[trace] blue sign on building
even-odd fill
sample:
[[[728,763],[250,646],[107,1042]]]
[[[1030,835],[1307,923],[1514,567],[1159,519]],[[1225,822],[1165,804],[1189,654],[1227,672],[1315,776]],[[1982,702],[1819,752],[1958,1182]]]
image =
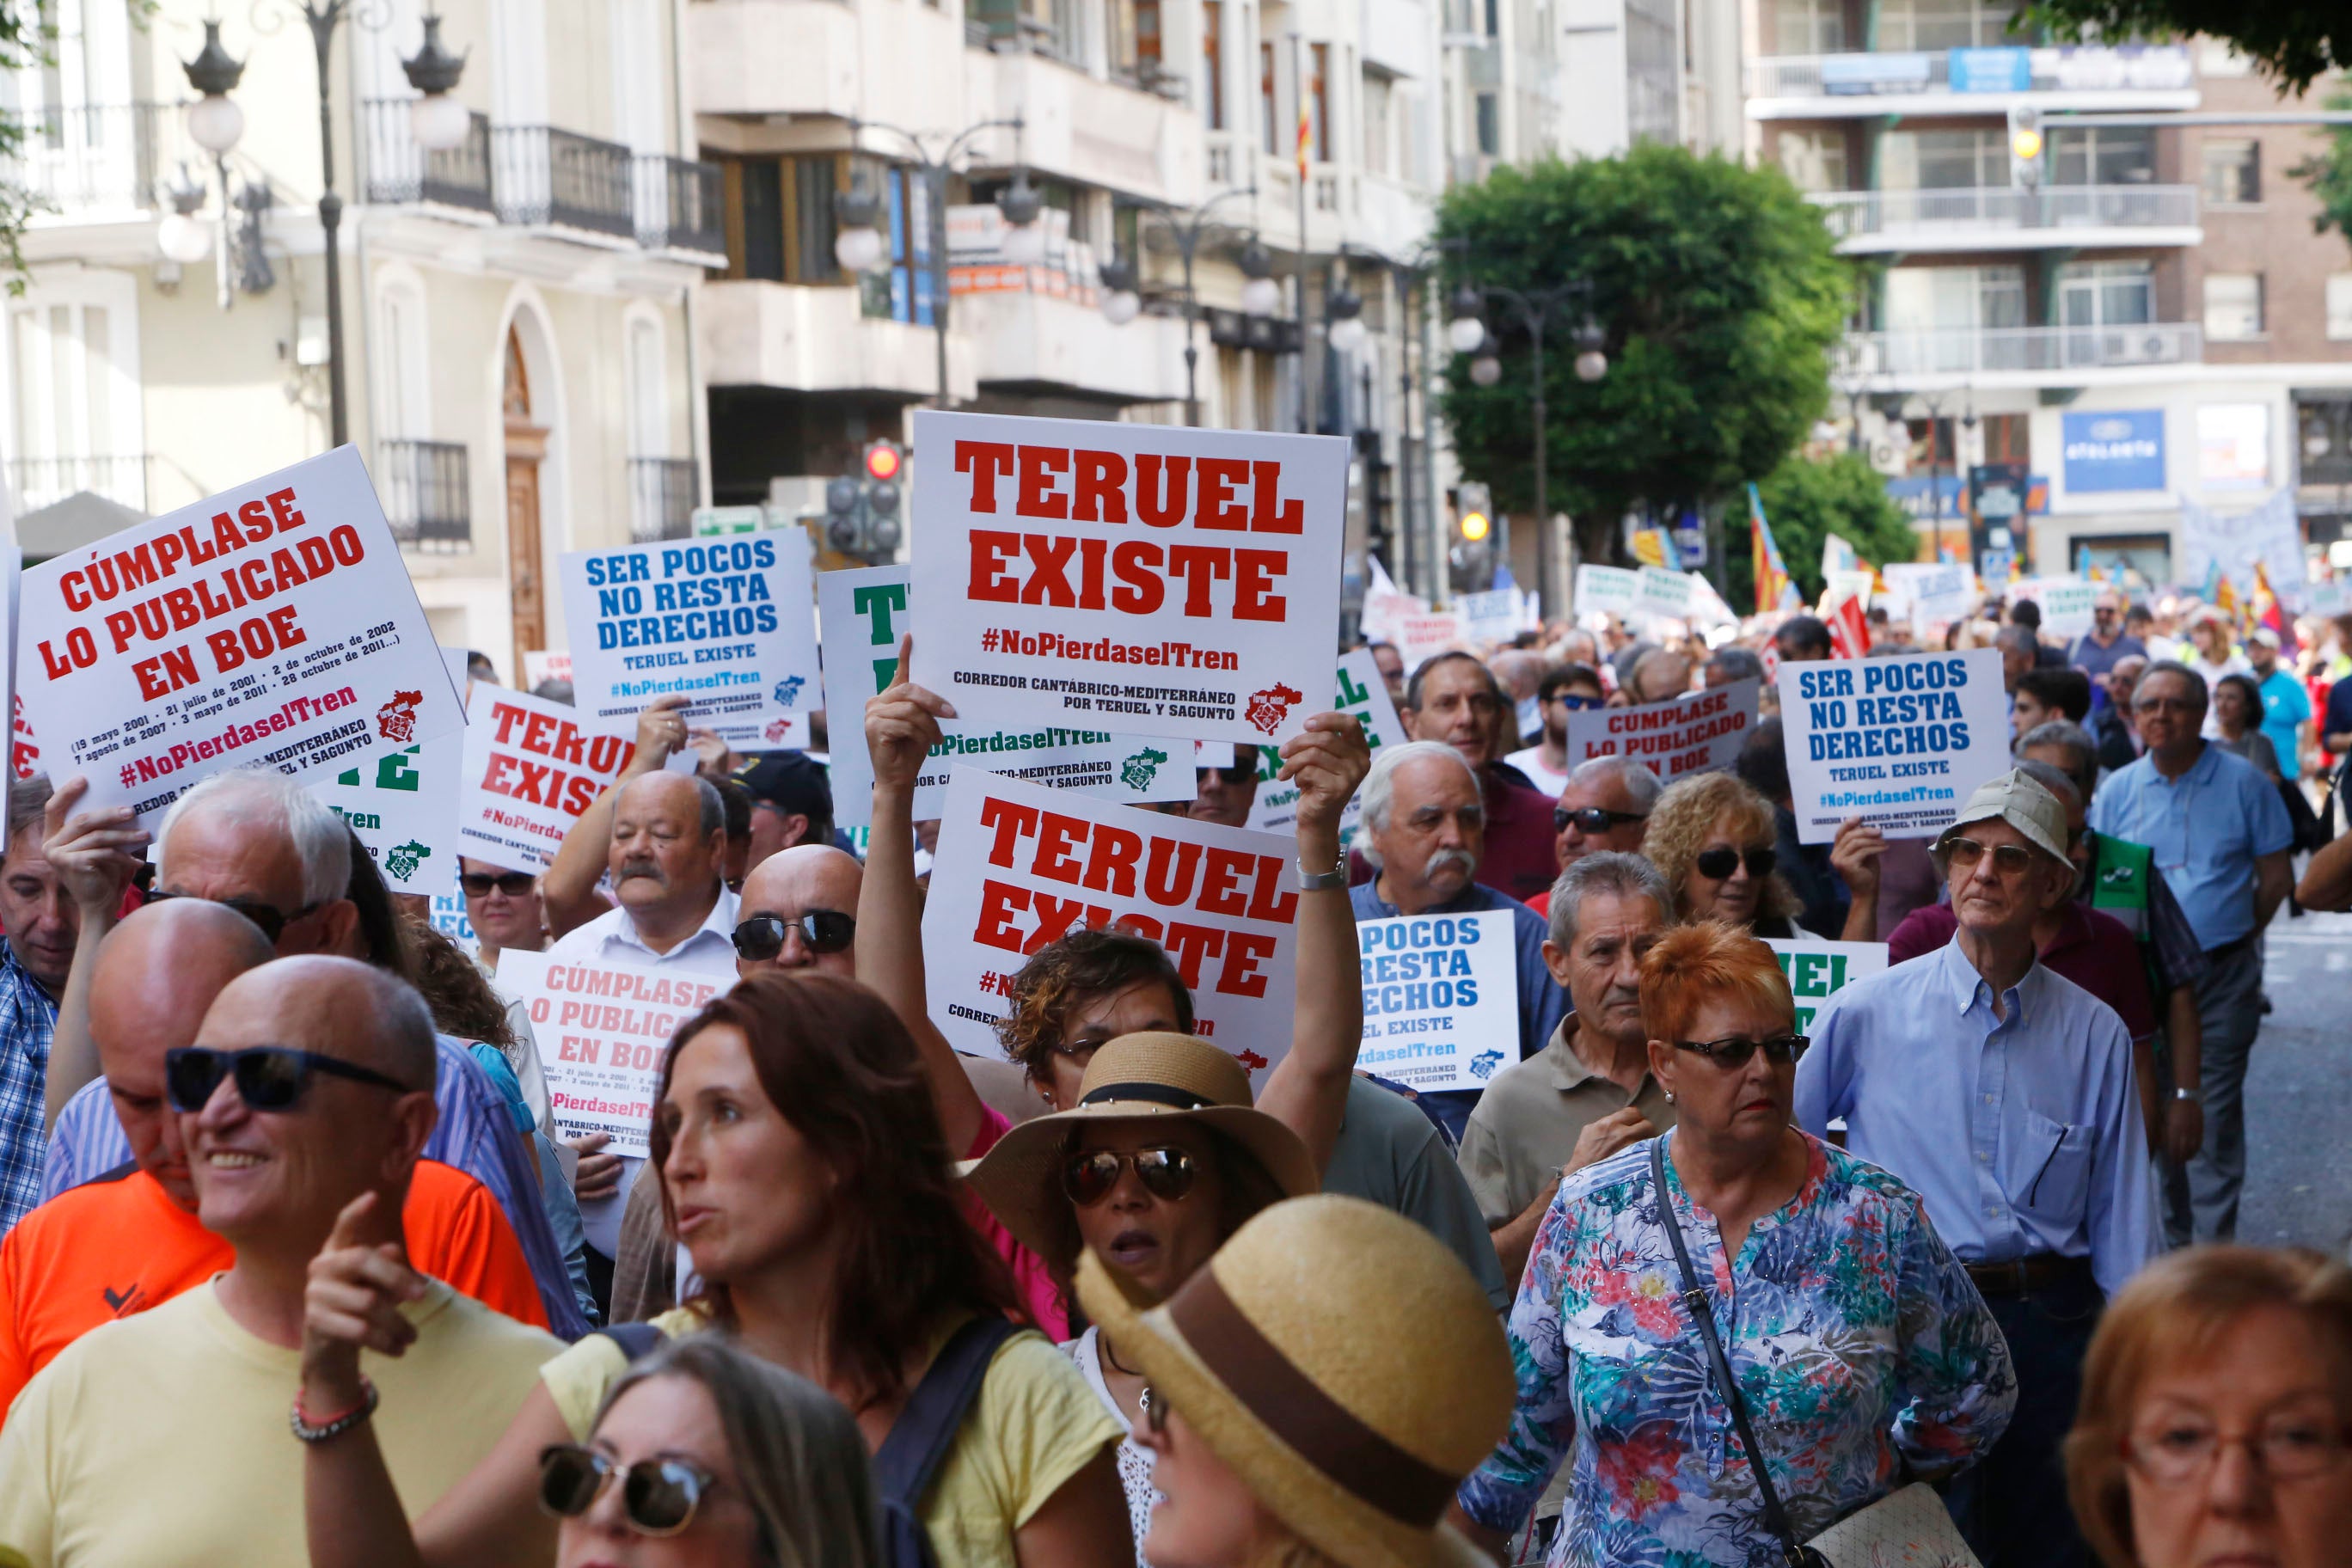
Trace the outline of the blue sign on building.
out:
[[[2161,490],[2167,488],[2163,409],[2071,412],[2063,415],[2063,451],[2065,489],[2071,493]]]
[[[2032,79],[2029,51],[2024,47],[1952,47],[1948,54],[1948,73],[1950,90],[1959,93],[2007,93],[2031,90]]]

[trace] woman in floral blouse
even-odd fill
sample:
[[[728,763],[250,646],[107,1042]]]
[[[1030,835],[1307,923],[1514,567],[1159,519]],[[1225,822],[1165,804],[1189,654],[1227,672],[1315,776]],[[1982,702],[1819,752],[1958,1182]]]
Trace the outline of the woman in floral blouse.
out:
[[[2007,1344],[1968,1276],[1928,1222],[1918,1196],[1891,1175],[1790,1126],[1794,1060],[1802,1052],[1790,989],[1769,948],[1744,932],[1707,921],[1670,931],[1643,960],[1640,993],[1654,1073],[1678,1108],[1679,1128],[1666,1137],[1667,1192],[1654,1181],[1651,1142],[1637,1144],[1567,1178],[1543,1222],[1508,1325],[1519,1389],[1513,1422],[1500,1447],[1458,1491],[1460,1521],[1499,1552],[1565,1459],[1572,1480],[1550,1566],[1745,1564],[1779,1559],[1751,1468],[1682,1294],[1664,1205],[1680,1226],[1774,1483],[1800,1541],[1916,1479],[1962,1468],[2000,1436],[2015,1400]]]

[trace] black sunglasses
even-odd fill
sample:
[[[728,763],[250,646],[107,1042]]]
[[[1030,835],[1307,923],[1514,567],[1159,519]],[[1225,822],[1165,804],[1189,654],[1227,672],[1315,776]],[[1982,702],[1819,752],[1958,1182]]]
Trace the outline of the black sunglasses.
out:
[[[314,1075],[324,1074],[403,1094],[412,1092],[410,1086],[372,1069],[338,1058],[289,1047],[268,1046],[226,1051],[199,1047],[168,1049],[165,1058],[167,1098],[175,1110],[193,1113],[203,1110],[225,1079],[232,1079],[247,1108],[257,1111],[284,1111],[293,1108],[302,1100]]]
[[[625,1467],[593,1450],[572,1445],[555,1445],[541,1450],[539,1502],[546,1513],[562,1518],[577,1518],[586,1513],[607,1483],[616,1475],[622,1479],[624,1512],[632,1530],[654,1538],[677,1535],[690,1525],[702,1499],[716,1487],[716,1477],[698,1468],[676,1459],[646,1459]]]
[[[467,896],[484,897],[495,889],[511,898],[520,898],[531,892],[537,881],[536,875],[528,872],[509,871],[497,874],[484,873],[461,873],[458,879],[461,888]]]
[[[809,950],[819,954],[845,951],[855,940],[856,920],[851,916],[833,910],[810,910],[793,920],[772,914],[758,914],[746,919],[736,927],[731,939],[740,956],[756,963],[773,960],[782,951],[788,929],[797,929]]]
[[[1205,783],[1211,774],[1215,774],[1226,784],[1237,786],[1255,780],[1257,775],[1255,767],[1198,767],[1196,771],[1196,783]]]
[[[308,904],[289,914],[260,901],[243,899],[201,900],[218,903],[242,915],[256,926],[274,947],[288,926],[309,916],[323,907],[323,901]],[[148,905],[182,899],[201,899],[197,895],[151,889],[144,893],[142,902]]]
[[[1810,1046],[1809,1037],[1790,1035],[1758,1041],[1734,1037],[1707,1042],[1675,1041],[1676,1047],[1706,1057],[1718,1066],[1733,1071],[1745,1067],[1760,1049],[1771,1063],[1778,1065],[1795,1063]]]
[[[1777,853],[1773,847],[1767,847],[1741,851],[1727,847],[1704,850],[1694,858],[1694,868],[1700,875],[1718,880],[1729,878],[1744,859],[1750,879],[1760,880],[1772,873],[1777,863]]]
[[[1556,832],[1565,832],[1572,822],[1585,835],[1600,835],[1618,824],[1646,821],[1645,814],[1609,811],[1596,806],[1573,809],[1555,805],[1553,822]]]
[[[1563,692],[1555,693],[1545,700],[1561,704],[1573,710],[1596,710],[1605,706],[1606,698]]]
[[[1193,1187],[1198,1169],[1189,1151],[1174,1147],[1152,1147],[1129,1153],[1103,1151],[1073,1153],[1065,1161],[1062,1173],[1065,1194],[1078,1206],[1090,1207],[1106,1200],[1118,1184],[1122,1168],[1131,1163],[1147,1193],[1166,1202],[1181,1201]]]

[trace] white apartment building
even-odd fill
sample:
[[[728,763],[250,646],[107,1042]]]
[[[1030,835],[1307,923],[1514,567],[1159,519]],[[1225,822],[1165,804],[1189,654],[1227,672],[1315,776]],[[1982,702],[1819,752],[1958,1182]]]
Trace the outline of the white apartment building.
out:
[[[553,563],[562,551],[682,533],[703,487],[692,302],[706,273],[724,264],[717,171],[698,163],[677,72],[679,16],[664,0],[453,0],[440,10],[440,41],[466,62],[453,97],[468,111],[456,146],[426,153],[410,132],[416,93],[401,68],[423,42],[418,0],[376,0],[339,29],[327,72],[341,218],[340,286],[349,437],[366,458],[440,640],[486,650],[511,680],[522,650],[566,646]],[[10,499],[29,549],[102,528],[108,504],[151,515],[326,448],[331,434],[318,73],[310,34],[290,5],[236,13],[220,26],[227,54],[242,60],[243,134],[219,161],[191,139],[184,62],[205,45],[204,8],[186,1],[57,0],[55,62],[0,83],[27,129],[23,159],[5,173],[43,205],[25,237],[26,290],[0,304],[8,373],[0,420]]]

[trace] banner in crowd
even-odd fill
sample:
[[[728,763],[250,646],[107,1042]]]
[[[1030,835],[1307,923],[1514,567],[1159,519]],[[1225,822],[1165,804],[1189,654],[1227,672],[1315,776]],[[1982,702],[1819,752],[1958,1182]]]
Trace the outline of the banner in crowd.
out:
[[[1881,574],[1893,595],[1899,595],[1906,602],[1908,614],[1916,631],[1935,623],[1948,623],[1966,616],[1977,603],[1969,569],[1966,565],[1948,563],[1902,563],[1887,565]]]
[[[1376,555],[1367,555],[1368,580],[1360,616],[1360,627],[1367,641],[1398,641],[1398,622],[1402,616],[1427,614],[1432,606],[1425,598],[1399,590]]]
[[[1517,996],[1513,913],[1504,910],[1447,915],[1426,914],[1358,922],[1357,931],[1362,971],[1363,1032],[1358,1056],[1359,1068],[1421,1091],[1481,1089],[1499,1068],[1517,1058]]]
[[[1465,639],[1459,613],[1450,609],[1403,616],[1397,623],[1394,642],[1408,674],[1441,653],[1462,647]]]
[[[2222,517],[2183,497],[2180,507],[2181,554],[2176,574],[2177,582],[2193,586],[2209,583],[2216,574],[2227,578],[2242,596],[2252,583],[2254,563],[2261,563],[2280,601],[2291,611],[2300,612],[2305,605],[2308,572],[2294,488],[2286,486],[2250,511]]]
[[[1854,981],[1882,973],[1888,968],[1888,948],[1885,942],[1856,942],[1797,940],[1766,939],[1790,984],[1795,1004],[1796,1033],[1810,1036],[1815,1018],[1828,999]]]
[[[732,980],[605,960],[559,959],[551,953],[508,950],[500,952],[498,977],[499,992],[525,1005],[538,1046],[559,1139],[601,1132],[612,1139],[604,1152],[645,1159],[662,1061],[672,1033]]]
[[[465,721],[424,613],[356,448],[346,446],[80,547],[24,573],[17,684],[54,777],[79,771],[91,781],[84,809],[125,805],[149,818],[207,774],[262,763],[296,776],[373,763],[374,754],[452,732]]]
[[[924,455],[911,502],[912,588],[934,617],[916,647],[916,678],[977,722],[1034,730],[1091,724],[1191,739],[1281,743],[1300,730],[1337,640],[1349,444],[1339,438],[921,411],[913,416],[915,447]]]
[[[446,735],[403,749],[380,751],[362,764],[312,782],[310,788],[351,827],[394,892],[427,894],[453,882],[457,875],[458,787],[464,763],[464,735]]]
[[[1193,995],[1196,1034],[1214,1041],[1247,1067],[1256,1088],[1290,1047],[1295,996],[1296,845],[1291,839],[1130,809],[961,766],[951,771],[923,921],[923,949],[931,1017],[956,1049],[994,1058],[1004,1055],[994,1026],[1008,1011],[1012,980],[1032,953],[1071,930],[1118,925],[1160,942]]]
[[[1086,729],[1011,730],[962,718],[941,721],[942,741],[918,778],[913,805],[915,821],[940,816],[950,763],[960,763],[1059,789],[1077,789],[1128,805],[1191,799],[1195,792],[1191,741],[1147,738]],[[862,729],[866,701],[888,686],[895,673],[900,637],[914,626],[909,566],[898,564],[824,572],[815,581],[824,647],[824,691],[831,748],[829,765],[836,826],[853,830],[871,827],[873,778]]]
[[[1383,744],[1402,744],[1407,737],[1370,649],[1358,649],[1343,655],[1339,661],[1337,694],[1331,710],[1356,717],[1363,723],[1369,745],[1375,757]],[[1282,765],[1278,748],[1262,747],[1259,751],[1258,784],[1249,824],[1250,831],[1295,837],[1299,788],[1276,777]],[[1353,844],[1360,826],[1361,791],[1345,806],[1339,826],[1342,849]]]
[[[472,687],[462,748],[457,835],[462,853],[507,868],[539,872],[547,869],[571,826],[617,778],[635,752],[634,741],[584,728],[575,709],[486,683]],[[691,766],[691,751],[680,753]]]
[[[1777,676],[1795,816],[1801,843],[1831,843],[1841,823],[1857,816],[1890,837],[1932,837],[1948,826],[1976,786],[2011,765],[2010,736],[2000,656],[1993,648],[1958,652],[1781,664]]]
[[[1577,710],[1569,714],[1565,746],[1569,771],[1596,757],[1622,755],[1649,766],[1663,783],[1730,766],[1757,722],[1762,682],[1753,677],[1654,704]]]
[[[525,690],[534,689],[543,682],[551,679],[571,681],[574,679],[572,657],[568,649],[552,650],[525,650],[521,656],[523,660],[522,685]]]
[[[1643,582],[1639,571],[1591,564],[1578,565],[1573,582],[1572,612],[1580,617],[1589,615],[1612,615],[1622,619],[1633,616]]]
[[[1490,643],[1507,641],[1526,628],[1527,613],[1526,595],[1515,588],[1503,588],[1486,592],[1462,595],[1455,600],[1465,638],[1470,641]]]
[[[2008,596],[2011,603],[2030,599],[2038,605],[2042,616],[2042,631],[2072,639],[2088,632],[2095,623],[2094,610],[2102,586],[2074,575],[2035,577],[2011,587]]]
[[[803,530],[791,529],[742,537],[662,542],[615,550],[567,552],[560,561],[567,624],[572,629],[575,704],[585,723],[600,731],[633,736],[638,713],[656,696],[685,694],[688,725],[710,729],[738,750],[799,748],[807,741],[806,715],[820,705],[809,538]]]

